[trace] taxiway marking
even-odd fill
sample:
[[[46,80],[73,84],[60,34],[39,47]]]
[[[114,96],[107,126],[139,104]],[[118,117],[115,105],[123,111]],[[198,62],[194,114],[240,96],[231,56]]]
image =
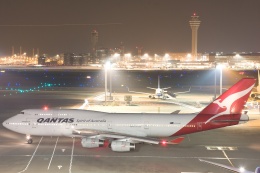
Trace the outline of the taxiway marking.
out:
[[[222,151],[227,150],[231,151],[238,150],[238,148],[237,147],[229,146],[205,146],[207,150],[221,150]]]
[[[72,150],[71,155],[70,165],[69,169],[69,173],[71,173],[72,163],[73,159],[73,155],[74,149],[75,138],[73,138]]]
[[[47,170],[49,170],[51,164],[54,154],[54,153],[56,149],[57,144],[59,137],[57,137],[56,143],[54,148],[53,151],[49,164]]]
[[[32,156],[31,157],[31,158],[28,163],[24,170],[23,170],[17,173],[20,173],[25,172],[28,168],[32,160],[36,153],[36,151],[37,151],[40,144],[43,138],[42,136]]]
[[[233,163],[231,161],[228,157],[224,150],[222,150],[222,151],[224,155],[227,159],[231,165],[233,167],[234,167]]]

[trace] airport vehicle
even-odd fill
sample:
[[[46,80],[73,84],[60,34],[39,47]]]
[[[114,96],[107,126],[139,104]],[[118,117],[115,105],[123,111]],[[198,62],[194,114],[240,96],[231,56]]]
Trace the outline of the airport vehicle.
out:
[[[247,100],[251,91],[255,84],[255,79],[251,78],[242,79],[205,108],[201,112],[192,114],[167,114],[145,113],[109,113],[85,110],[75,110],[63,109],[53,110],[31,109],[27,109],[12,117],[3,122],[3,126],[11,130],[19,133],[26,134],[28,138],[27,142],[32,143],[31,135],[44,136],[58,136],[81,137],[81,143],[83,147],[90,148],[101,147],[109,140],[109,145],[113,151],[120,152],[134,150],[137,143],[162,144],[162,145],[171,144],[178,144],[183,140],[183,136],[170,141],[161,139],[173,136],[178,136],[198,132],[235,125],[246,122],[250,119],[247,114],[241,112]]]
[[[232,172],[239,173],[260,173],[260,167],[257,167],[255,170],[255,172],[245,170],[243,167],[239,168],[232,167],[217,163],[201,159],[198,159],[202,162],[203,162],[214,165],[215,166],[217,166],[228,170]]]
[[[186,93],[190,92],[190,88],[191,89],[190,87],[188,91],[179,92],[171,93],[172,94],[167,93],[167,89],[172,88],[170,87],[164,88],[160,88],[160,78],[158,75],[158,88],[154,88],[148,87],[147,88],[155,90],[155,93],[154,94],[142,92],[130,91],[128,87],[128,92],[137,93],[149,95],[149,98],[153,99],[158,98],[159,100],[159,98],[164,100],[167,99],[173,99],[174,96],[175,98],[177,94]]]

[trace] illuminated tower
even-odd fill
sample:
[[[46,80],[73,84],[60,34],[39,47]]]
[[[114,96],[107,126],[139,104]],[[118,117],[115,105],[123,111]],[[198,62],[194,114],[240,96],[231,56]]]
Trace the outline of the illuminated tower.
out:
[[[94,29],[91,33],[91,41],[92,55],[94,57],[96,57],[96,53],[98,41],[98,32],[95,30]]]
[[[198,29],[200,25],[201,21],[199,20],[199,16],[195,15],[197,14],[195,13],[191,16],[191,20],[189,21],[192,31],[192,60],[196,60],[197,58],[197,50],[198,34]]]

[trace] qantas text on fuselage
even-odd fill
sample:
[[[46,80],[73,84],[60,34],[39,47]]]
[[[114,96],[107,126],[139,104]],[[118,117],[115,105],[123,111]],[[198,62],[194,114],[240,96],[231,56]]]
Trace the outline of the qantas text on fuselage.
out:
[[[106,139],[110,143],[109,145],[113,151],[129,151],[135,149],[135,143],[164,144],[177,144],[184,140],[182,136],[170,141],[160,139],[174,136],[178,136],[198,132],[235,125],[249,121],[248,115],[242,113],[242,111],[256,80],[251,78],[246,78],[239,81],[200,112],[195,114],[169,114],[123,113],[109,113],[85,110],[75,110],[63,109],[55,110],[27,109],[22,111],[17,115],[10,118],[2,123],[5,127],[13,131],[24,134],[28,136],[34,135],[39,136],[58,136],[81,137],[81,143],[83,147],[92,148],[103,146]],[[32,138],[28,137],[28,143],[32,143]]]

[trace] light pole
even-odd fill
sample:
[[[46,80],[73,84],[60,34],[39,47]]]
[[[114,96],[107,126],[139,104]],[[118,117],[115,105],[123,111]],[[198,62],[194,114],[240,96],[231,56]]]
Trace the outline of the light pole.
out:
[[[215,68],[215,74],[214,78],[215,76],[214,81],[215,86],[214,89],[215,87],[214,98],[215,101],[216,97],[216,76],[217,66],[216,62],[214,62]]]
[[[220,71],[220,96],[222,93],[222,72],[223,66],[221,65],[217,65],[217,67]]]
[[[112,95],[111,97],[112,89],[112,84],[111,80],[112,72],[111,66],[110,64],[109,70],[110,84],[110,91],[109,89],[110,93],[110,100],[112,100]]]
[[[222,65],[220,68],[220,95],[222,95]]]
[[[107,71],[110,66],[110,62],[106,62],[105,67],[105,105],[107,105]]]

